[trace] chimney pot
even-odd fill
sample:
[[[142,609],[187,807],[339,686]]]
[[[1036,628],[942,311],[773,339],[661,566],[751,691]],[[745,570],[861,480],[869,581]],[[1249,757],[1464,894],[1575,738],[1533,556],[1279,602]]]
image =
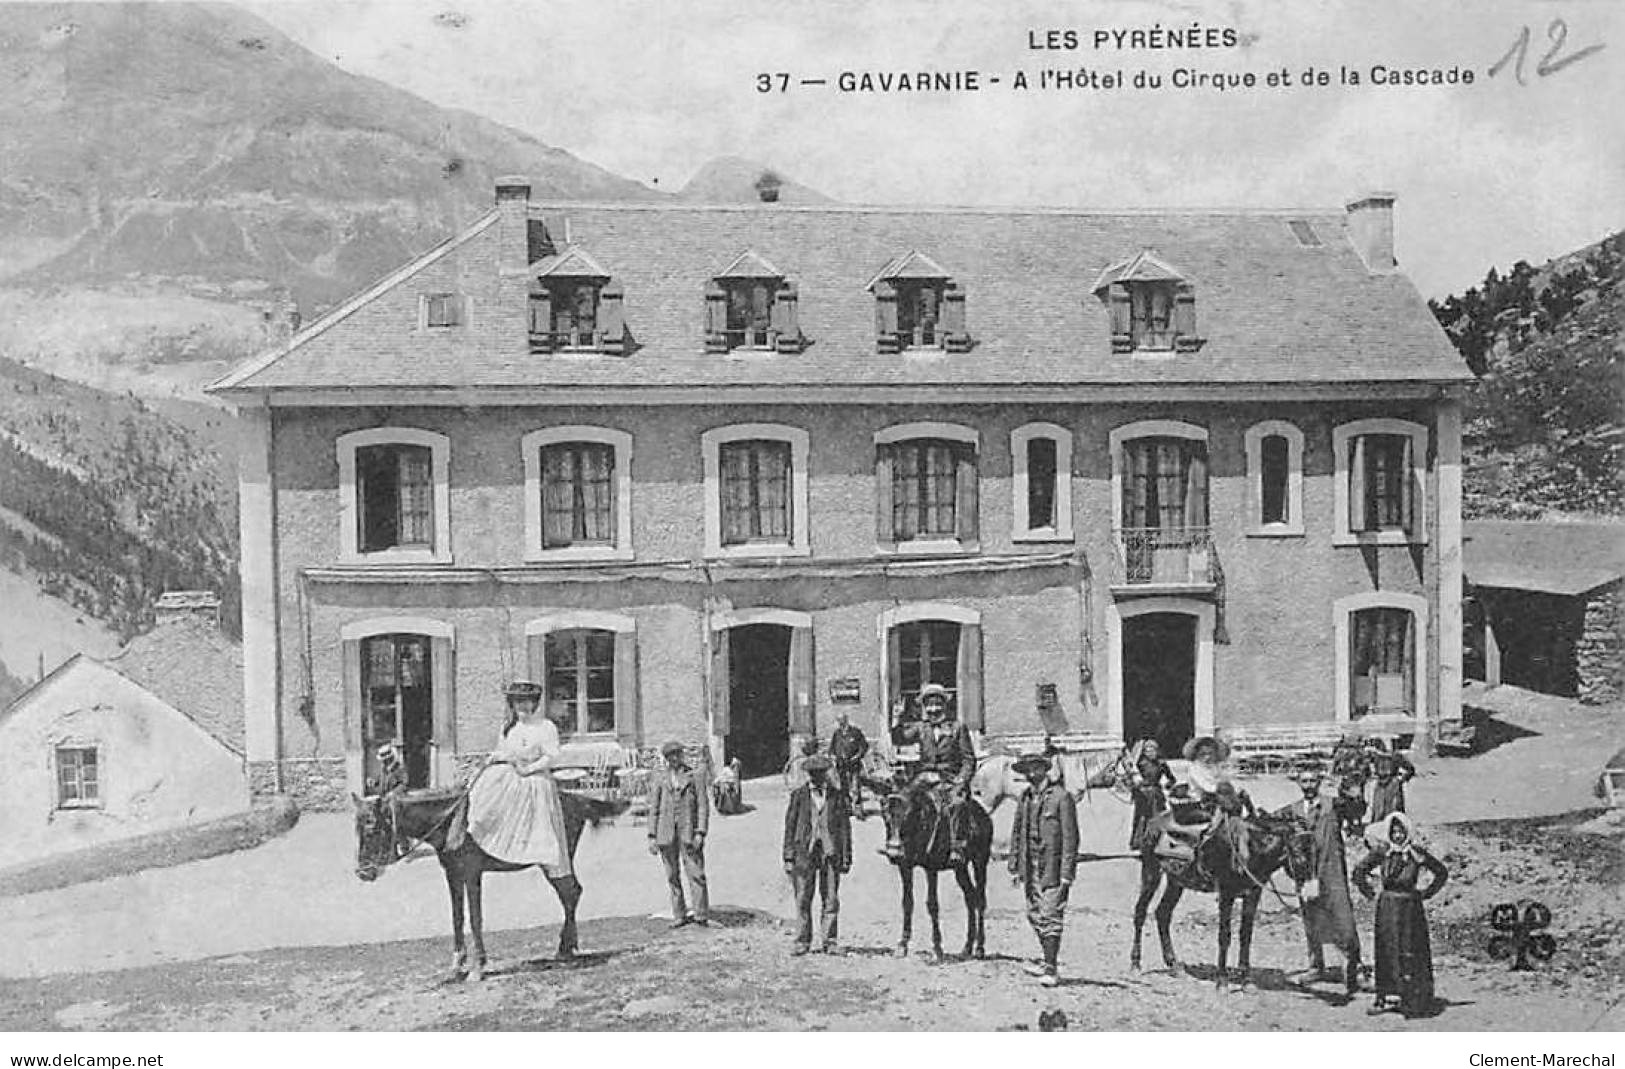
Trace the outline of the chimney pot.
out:
[[[530,181],[526,176],[510,176],[497,177],[495,184],[495,196],[498,203],[511,200],[515,200],[522,203],[528,202],[531,190]]]
[[[1346,204],[1350,240],[1370,272],[1379,273],[1392,271],[1397,266],[1394,253],[1393,207],[1397,196],[1390,192],[1369,192],[1353,199]]]

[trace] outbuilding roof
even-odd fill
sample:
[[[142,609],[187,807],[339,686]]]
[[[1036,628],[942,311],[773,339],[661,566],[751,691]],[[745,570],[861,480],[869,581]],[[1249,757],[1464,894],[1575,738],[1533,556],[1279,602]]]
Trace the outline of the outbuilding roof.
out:
[[[239,755],[244,754],[243,663],[240,645],[227,638],[212,620],[199,617],[185,617],[159,624],[155,629],[133,639],[120,653],[103,663],[114,671],[141,686],[194,721],[218,741]]]
[[[394,289],[411,286],[415,271],[462,247],[470,264],[492,264],[509,231],[493,224],[496,212],[305,330],[283,348],[251,361],[212,388],[221,393],[378,387],[471,388],[770,386],[914,386],[1460,383],[1472,377],[1410,281],[1397,272],[1371,272],[1349,241],[1345,213],[1205,212],[1100,213],[1077,210],[910,209],[770,205],[592,204],[531,205],[529,218],[609,267],[624,291],[624,317],[631,342],[625,355],[531,354],[521,330],[513,338],[470,330],[462,339],[418,333],[415,316],[401,314],[399,324],[353,313]],[[744,248],[797,284],[803,352],[745,358],[705,351],[704,288]],[[1149,248],[1193,287],[1198,330],[1207,343],[1197,352],[1150,356],[1112,352],[1109,310],[1092,288],[1108,268],[1145,260]],[[872,280],[910,255],[951,267],[965,294],[966,327],[975,343],[964,353],[877,354]],[[1325,243],[1308,247],[1293,234],[1292,222],[1309,222]]]
[[[1464,576],[1469,586],[1518,590],[1564,596],[1577,596],[1625,578],[1625,524],[1564,522],[1476,520],[1464,523]]]

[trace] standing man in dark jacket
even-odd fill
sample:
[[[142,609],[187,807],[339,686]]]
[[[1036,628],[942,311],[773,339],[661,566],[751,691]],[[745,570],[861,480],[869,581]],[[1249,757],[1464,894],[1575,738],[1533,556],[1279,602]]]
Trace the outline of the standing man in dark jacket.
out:
[[[648,822],[649,851],[663,859],[672,906],[674,928],[694,923],[704,926],[709,924],[709,906],[704,851],[710,811],[708,787],[687,765],[683,745],[673,740],[661,748],[667,767],[655,775],[649,803]],[[682,884],[682,869],[686,871],[693,900],[693,912],[689,912]]]
[[[965,807],[977,762],[973,739],[963,722],[947,717],[947,691],[940,684],[928,683],[920,690],[920,704],[925,720],[906,724],[897,729],[901,737],[919,744],[918,770],[903,792],[912,807],[921,804],[922,796],[929,795],[935,807],[938,829],[946,820],[950,846],[950,861],[956,864],[964,859],[964,851],[969,831]],[[895,860],[902,857],[902,841],[889,837],[884,852]]]
[[[1302,899],[1301,913],[1308,948],[1309,966],[1301,978],[1323,981],[1329,978],[1323,949],[1328,943],[1342,952],[1345,959],[1344,974],[1345,988],[1351,995],[1357,992],[1361,953],[1358,931],[1353,912],[1340,819],[1333,802],[1321,796],[1322,776],[1318,771],[1306,770],[1297,777],[1304,798],[1284,809],[1312,834],[1313,878],[1298,889]]]
[[[783,850],[784,869],[794,881],[799,925],[793,956],[808,954],[812,940],[812,901],[816,891],[821,901],[821,953],[835,953],[837,949],[840,879],[852,866],[850,816],[846,794],[829,783],[830,759],[817,753],[806,760],[803,766],[809,781],[791,792],[786,811]]]
[[[1051,758],[1043,755],[1028,755],[1015,762],[1014,770],[1028,779],[1031,785],[1018,804],[1013,827],[1010,871],[1021,881],[1027,901],[1029,920],[1039,941],[1043,962],[1027,966],[1028,973],[1039,976],[1044,987],[1054,987],[1059,983],[1058,962],[1067,899],[1075,876],[1079,838],[1075,803],[1069,792],[1053,777]]]
[[[870,745],[862,731],[850,722],[849,714],[844,707],[837,712],[837,726],[831,738],[829,750],[834,763],[841,791],[849,798],[852,813],[861,819],[865,817],[862,801],[862,787],[861,778],[862,764]]]

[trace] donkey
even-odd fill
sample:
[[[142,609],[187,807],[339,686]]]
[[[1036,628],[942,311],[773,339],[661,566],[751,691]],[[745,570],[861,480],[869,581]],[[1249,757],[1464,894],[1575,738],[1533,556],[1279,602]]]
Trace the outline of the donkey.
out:
[[[468,834],[447,835],[459,808],[467,807],[467,792],[439,790],[413,791],[396,790],[364,799],[353,797],[358,845],[356,875],[365,882],[375,881],[386,867],[407,855],[420,842],[434,847],[445,875],[450,897],[454,946],[452,975],[476,982],[483,978],[487,959],[483,938],[482,879],[485,872],[514,872],[533,866],[505,863],[485,853]],[[627,801],[606,801],[561,789],[558,794],[564,818],[567,852],[572,861],[584,828],[611,820],[627,809]],[[574,874],[558,877],[548,877],[565,912],[558,950],[560,960],[572,958],[578,950],[576,910],[583,888]],[[467,953],[464,936],[465,904],[473,945],[472,957]]]
[[[1246,866],[1239,869],[1223,836],[1211,836],[1200,848],[1200,859],[1188,861],[1158,856],[1154,851],[1158,833],[1149,834],[1141,855],[1140,888],[1134,911],[1134,937],[1131,954],[1131,968],[1140,969],[1142,934],[1148,908],[1160,885],[1167,884],[1155,912],[1164,963],[1170,969],[1178,967],[1170,930],[1172,915],[1184,891],[1217,894],[1219,919],[1216,986],[1224,990],[1229,984],[1228,960],[1234,906],[1238,898],[1242,904],[1238,961],[1239,978],[1244,988],[1250,981],[1250,951],[1255,920],[1262,893],[1275,872],[1284,867],[1295,882],[1302,883],[1312,876],[1312,835],[1292,817],[1259,814],[1246,822],[1249,858]],[[1168,814],[1161,814],[1151,827],[1156,830]]]
[[[987,900],[987,874],[993,835],[992,823],[986,811],[972,798],[965,801],[967,832],[963,860],[951,861],[949,836],[940,833],[935,811],[925,804],[911,805],[907,796],[899,793],[887,793],[882,808],[888,842],[900,844],[902,853],[893,860],[899,871],[902,894],[902,934],[894,953],[899,957],[907,956],[912,930],[914,903],[914,868],[926,871],[927,906],[932,928],[932,960],[941,963],[943,956],[939,913],[938,874],[952,870],[964,897],[967,913],[967,931],[962,957],[985,957],[985,915]]]

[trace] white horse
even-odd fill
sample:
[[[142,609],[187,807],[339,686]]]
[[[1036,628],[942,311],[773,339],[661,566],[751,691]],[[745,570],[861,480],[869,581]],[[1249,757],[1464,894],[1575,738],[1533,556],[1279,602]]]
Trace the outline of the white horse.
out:
[[[1107,789],[1115,797],[1127,804],[1132,801],[1128,786],[1128,758],[1131,750],[1126,748],[1091,750],[1056,755],[1063,786],[1077,798],[1095,789]],[[971,785],[971,796],[991,815],[1005,800],[1016,801],[1030,788],[1029,780],[1014,771],[1014,766],[1020,755],[997,753],[981,759]],[[1168,762],[1177,779],[1183,781],[1188,762],[1176,759]],[[1008,842],[999,840],[996,829],[995,853],[1007,852]]]

